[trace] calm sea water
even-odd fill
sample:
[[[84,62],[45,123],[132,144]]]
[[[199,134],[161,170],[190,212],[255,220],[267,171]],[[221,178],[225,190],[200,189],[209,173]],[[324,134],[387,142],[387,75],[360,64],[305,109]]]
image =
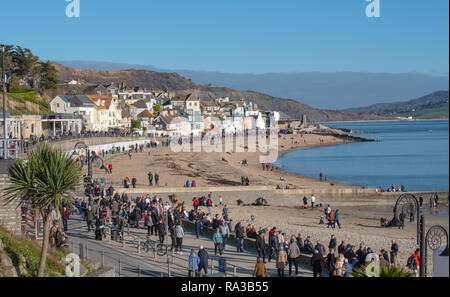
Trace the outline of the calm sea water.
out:
[[[311,177],[318,178],[320,172],[327,176],[329,180],[362,186],[386,188],[392,184],[399,185],[404,184],[407,191],[449,190],[449,121],[409,121],[407,122],[379,122],[341,123],[325,124],[330,127],[345,128],[368,132],[377,132],[377,134],[367,134],[357,135],[367,138],[379,139],[379,142],[352,143],[334,146],[308,149],[303,148],[287,153],[280,157],[275,164],[287,171]]]

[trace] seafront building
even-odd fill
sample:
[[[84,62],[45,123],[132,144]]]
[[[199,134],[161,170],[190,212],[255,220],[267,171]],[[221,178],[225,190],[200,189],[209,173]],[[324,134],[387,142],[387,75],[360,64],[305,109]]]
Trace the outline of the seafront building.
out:
[[[261,111],[253,101],[243,99],[233,100],[228,97],[209,100],[201,100],[195,93],[183,93],[177,94],[173,92],[145,89],[138,87],[129,88],[124,83],[116,85],[100,85],[88,89],[95,95],[57,96],[51,101],[50,106],[52,111],[59,114],[72,114],[82,117],[82,129],[89,131],[108,131],[112,129],[133,129],[142,134],[169,136],[201,135],[207,132],[218,128],[217,121],[220,121],[222,133],[238,133],[248,129],[259,129],[263,130],[270,126],[270,118],[275,119],[276,123],[281,120],[282,128],[292,129],[297,128],[302,124],[299,120],[291,119],[286,116],[282,117],[278,111]]]

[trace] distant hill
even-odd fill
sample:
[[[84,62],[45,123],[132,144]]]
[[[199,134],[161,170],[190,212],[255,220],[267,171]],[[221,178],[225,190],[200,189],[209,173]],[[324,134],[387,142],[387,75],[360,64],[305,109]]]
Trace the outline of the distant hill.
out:
[[[409,100],[411,101],[390,103],[377,104],[365,107],[348,109],[344,110],[347,112],[368,113],[383,116],[390,116],[407,117],[411,116],[418,119],[449,119],[449,91],[437,91],[417,99]]]
[[[108,70],[116,71],[130,69],[148,70],[162,72],[175,72],[197,84],[208,85],[219,87],[226,87],[238,90],[250,90],[281,98],[289,98],[316,108],[341,110],[341,109],[366,106],[375,103],[385,103],[409,100],[437,90],[449,90],[448,76],[437,76],[415,73],[401,73],[397,74],[387,73],[345,72],[304,72],[282,73],[252,74],[248,73],[240,74],[184,70],[173,70],[159,69],[153,66],[87,61],[61,61],[60,64],[72,68],[95,70]]]
[[[190,92],[194,93],[202,99],[208,101],[220,97],[229,97],[232,99],[245,99],[250,100],[256,103],[261,110],[276,110],[281,111],[293,118],[300,119],[304,113],[310,122],[318,122],[346,121],[369,120],[376,120],[389,119],[390,117],[345,112],[339,111],[325,110],[314,108],[294,100],[280,98],[252,91],[245,91],[232,89],[224,87],[216,87],[209,85],[199,85],[187,79],[176,73],[168,73],[133,69],[118,71],[104,71],[81,69],[74,69],[60,65],[56,65],[58,72],[58,78],[61,83],[68,82],[74,80],[81,82],[82,86],[78,90],[94,85],[126,82],[128,86],[159,89],[174,91],[178,93],[185,93]],[[61,90],[64,92],[73,92],[67,85]]]

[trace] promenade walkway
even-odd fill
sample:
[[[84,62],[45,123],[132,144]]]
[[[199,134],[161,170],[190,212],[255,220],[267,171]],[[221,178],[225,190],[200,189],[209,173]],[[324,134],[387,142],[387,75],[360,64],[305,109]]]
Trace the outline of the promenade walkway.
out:
[[[86,245],[88,249],[87,258],[101,264],[103,256],[104,265],[110,267],[115,267],[116,276],[127,277],[167,277],[169,273],[169,261],[170,263],[170,277],[186,277],[188,273],[188,259],[191,249],[198,251],[199,246],[203,245],[210,257],[209,272],[212,264],[213,268],[213,272],[217,272],[218,258],[214,256],[214,245],[211,239],[206,237],[200,237],[198,240],[193,232],[185,228],[185,236],[183,242],[183,255],[173,254],[169,252],[168,256],[160,256],[156,255],[151,250],[147,253],[142,249],[142,245],[139,252],[137,239],[145,241],[147,234],[147,229],[142,229],[130,228],[129,233],[125,235],[125,247],[121,241],[110,241],[106,240],[100,241],[95,240],[93,232],[88,233],[86,224],[79,215],[74,215],[69,222],[69,229],[68,233],[70,242],[70,247],[75,254],[80,254],[80,244]],[[237,253],[235,245],[227,245],[226,250],[223,257],[227,259],[227,276],[246,277],[251,277],[252,275],[257,256],[256,252],[252,250],[248,250],[244,253]],[[275,260],[267,264],[268,272],[268,277],[276,277]],[[300,277],[311,277],[313,272],[309,269],[304,267],[299,267]],[[152,241],[157,240],[157,236],[151,236]],[[82,253],[85,254],[85,245]]]

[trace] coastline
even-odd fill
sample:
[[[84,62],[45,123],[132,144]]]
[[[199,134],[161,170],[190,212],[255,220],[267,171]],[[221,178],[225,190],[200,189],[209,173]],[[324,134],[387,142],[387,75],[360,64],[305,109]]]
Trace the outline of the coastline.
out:
[[[251,186],[269,185],[274,186],[278,185],[285,190],[287,185],[290,189],[308,189],[315,188],[322,189],[326,188],[333,189],[339,188],[356,189],[362,187],[355,185],[348,185],[333,181],[321,182],[315,178],[285,171],[275,166],[271,171],[262,170],[259,161],[260,153],[241,152],[225,153],[197,153],[193,152],[183,153],[174,153],[167,147],[151,148],[149,153],[136,153],[131,161],[123,154],[108,155],[104,160],[106,164],[112,163],[114,168],[121,168],[120,175],[116,170],[110,175],[99,169],[94,169],[94,174],[115,184],[121,184],[123,178],[136,176],[139,185],[147,185],[147,175],[149,171],[158,173],[162,182],[160,186],[173,187],[183,187],[185,181],[195,179],[199,187],[204,186],[239,186],[241,182],[241,176],[249,176]],[[309,134],[301,135],[288,134],[280,136],[278,142],[278,157],[303,147],[308,148],[316,148],[357,142],[326,135]],[[249,165],[245,166],[241,164],[241,160],[247,160]],[[220,172],[215,169],[220,168]]]
[[[347,121],[339,121],[327,122],[313,123],[310,124],[314,125],[320,124],[324,125],[328,124],[351,123],[366,123],[375,122],[373,123],[380,122],[408,122],[427,121],[449,121],[450,119],[446,118],[441,118],[443,119],[416,119],[410,120],[404,119],[400,119],[380,120],[367,120]]]

